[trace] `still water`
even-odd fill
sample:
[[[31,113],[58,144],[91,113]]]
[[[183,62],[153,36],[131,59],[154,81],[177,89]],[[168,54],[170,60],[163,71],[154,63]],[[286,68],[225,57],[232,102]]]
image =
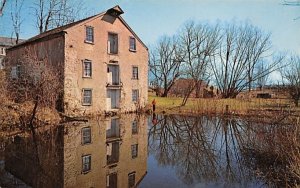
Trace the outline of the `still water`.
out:
[[[90,119],[86,122],[71,122],[56,126],[43,126],[34,130],[13,135],[1,146],[4,152],[0,158],[0,187],[88,187],[126,188],[131,187],[170,187],[174,188],[179,187],[267,187],[273,185],[261,175],[256,167],[256,162],[251,153],[255,147],[261,147],[262,128],[241,119],[235,119],[203,116],[199,117],[154,115],[150,117],[142,115],[122,115],[117,117],[105,117]]]

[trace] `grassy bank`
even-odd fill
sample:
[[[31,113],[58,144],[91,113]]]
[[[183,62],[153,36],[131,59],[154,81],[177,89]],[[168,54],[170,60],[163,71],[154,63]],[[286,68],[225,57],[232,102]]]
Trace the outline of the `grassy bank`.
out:
[[[158,113],[163,112],[171,114],[225,114],[227,113],[235,115],[252,115],[250,114],[260,115],[264,116],[269,115],[276,113],[286,112],[290,112],[294,114],[299,114],[299,108],[294,107],[294,105],[287,99],[259,99],[255,98],[245,99],[216,99],[190,98],[185,106],[181,106],[182,98],[174,97],[166,97],[168,98],[161,97],[157,97],[151,94],[150,93],[148,103],[149,101],[149,108],[151,107],[151,103],[154,98],[156,101],[156,108]],[[226,111],[226,106],[228,106],[228,111]]]

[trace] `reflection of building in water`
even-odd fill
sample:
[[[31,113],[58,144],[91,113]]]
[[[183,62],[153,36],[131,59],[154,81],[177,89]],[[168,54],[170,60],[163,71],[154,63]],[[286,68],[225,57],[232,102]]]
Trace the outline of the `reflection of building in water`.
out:
[[[96,187],[134,187],[142,180],[146,173],[147,167],[147,122],[145,117],[127,116],[123,116],[120,118],[111,118],[99,120],[91,120],[87,123],[78,123],[66,125],[64,129],[50,132],[46,134],[49,135],[49,141],[45,142],[46,135],[42,135],[42,139],[37,139],[37,147],[39,152],[34,152],[34,145],[30,144],[24,147],[23,142],[29,143],[29,139],[21,139],[25,141],[14,142],[8,146],[9,152],[6,158],[7,164],[6,166],[7,170],[27,183],[36,187]],[[40,168],[36,168],[37,163],[41,163]],[[37,173],[31,173],[35,168]],[[46,175],[41,180],[41,174]],[[15,160],[19,161],[16,167]],[[15,150],[18,148],[24,148],[20,150]]]

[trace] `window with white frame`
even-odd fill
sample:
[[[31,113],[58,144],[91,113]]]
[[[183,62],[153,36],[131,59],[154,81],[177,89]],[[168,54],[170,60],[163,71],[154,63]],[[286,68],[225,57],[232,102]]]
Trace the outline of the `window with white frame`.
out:
[[[85,42],[92,43],[94,42],[94,28],[90,26],[86,26],[86,37]]]
[[[83,89],[83,105],[91,105],[92,103],[92,89]]]
[[[138,144],[133,144],[135,145],[131,145],[131,153],[132,159],[136,158],[138,155]]]
[[[82,144],[85,145],[83,144],[87,144],[91,143],[91,127],[86,127],[82,128]]]
[[[88,60],[84,60],[83,63],[83,77],[88,78],[92,77],[92,61]]]
[[[132,51],[136,51],[136,39],[134,37],[130,37],[129,42],[129,49]]]
[[[133,90],[132,91],[132,100],[133,102],[137,102],[139,99],[139,90],[135,89]]]
[[[133,79],[137,80],[138,78],[138,67],[137,66],[133,66],[132,69],[132,79]]]
[[[89,172],[91,169],[91,155],[84,155],[86,156],[82,156],[82,172],[85,173]]]

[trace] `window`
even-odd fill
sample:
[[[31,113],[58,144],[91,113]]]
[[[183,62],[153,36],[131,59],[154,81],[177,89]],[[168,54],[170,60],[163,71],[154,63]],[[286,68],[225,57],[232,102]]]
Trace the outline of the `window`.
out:
[[[20,78],[21,74],[21,66],[19,65],[15,66],[13,66],[11,72],[11,78],[15,79]]]
[[[109,33],[108,36],[108,53],[113,54],[117,54],[118,52],[118,35],[114,33]]]
[[[139,90],[135,90],[137,89],[133,90],[132,91],[132,100],[133,102],[137,102],[139,99]]]
[[[82,128],[82,144],[87,144],[91,143],[91,128],[89,127],[84,127],[86,128]]]
[[[17,78],[20,78],[21,76],[21,65],[17,65],[16,70]]]
[[[138,155],[138,144],[134,144],[136,145],[131,145],[131,151],[132,159],[136,158]]]
[[[130,37],[129,42],[129,50],[134,51],[136,51],[136,39],[134,37]]]
[[[111,143],[107,143],[106,150],[107,159],[107,163],[108,165],[113,164],[119,162],[119,142],[109,142]]]
[[[83,89],[83,105],[91,105],[92,103],[92,90],[90,89]]]
[[[4,63],[1,61],[3,61],[0,57],[0,70],[4,69]]]
[[[135,172],[131,172],[133,173],[129,173],[128,176],[128,187],[131,188],[135,186]]]
[[[108,68],[107,70],[109,74],[107,75],[109,75],[108,79],[108,83],[111,85],[120,85],[120,74],[119,65],[117,64],[110,64],[109,63]]]
[[[92,62],[89,60],[84,60],[83,65],[83,77],[91,77],[92,75]]]
[[[137,66],[133,66],[132,69],[132,79],[136,79],[137,81],[138,77],[138,67]]]
[[[117,173],[114,173],[107,175],[106,186],[108,188],[117,188]]]
[[[89,172],[91,169],[91,155],[84,155],[86,156],[82,156],[82,172],[85,173]]]
[[[106,131],[106,139],[112,138],[116,138],[120,137],[120,130],[119,119],[111,119],[111,122],[107,124]]]
[[[85,42],[92,43],[94,42],[94,28],[90,26],[87,26],[86,29],[86,38]]]
[[[137,134],[138,132],[138,125],[136,120],[135,119],[132,123],[132,134]]]

